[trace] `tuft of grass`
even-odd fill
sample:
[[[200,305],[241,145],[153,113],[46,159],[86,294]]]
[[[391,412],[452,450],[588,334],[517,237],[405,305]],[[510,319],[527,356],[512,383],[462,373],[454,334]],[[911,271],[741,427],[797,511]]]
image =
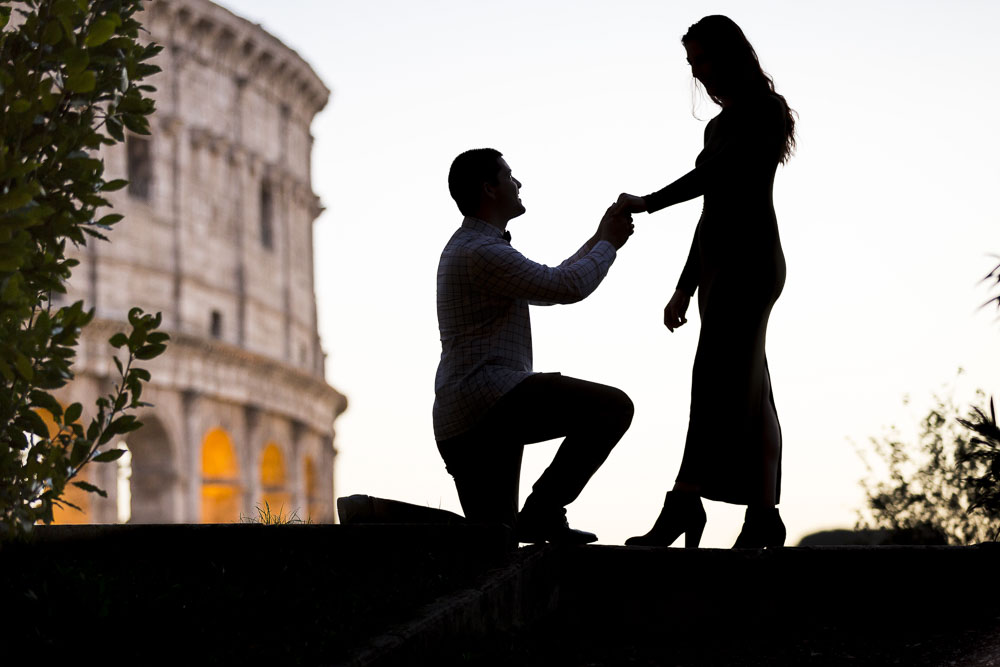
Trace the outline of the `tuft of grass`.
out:
[[[240,523],[247,524],[274,525],[301,524],[312,524],[311,519],[302,520],[299,516],[297,510],[292,510],[286,514],[283,513],[283,505],[276,512],[272,512],[268,502],[265,500],[263,509],[260,505],[255,506],[258,516],[256,517],[240,514]]]

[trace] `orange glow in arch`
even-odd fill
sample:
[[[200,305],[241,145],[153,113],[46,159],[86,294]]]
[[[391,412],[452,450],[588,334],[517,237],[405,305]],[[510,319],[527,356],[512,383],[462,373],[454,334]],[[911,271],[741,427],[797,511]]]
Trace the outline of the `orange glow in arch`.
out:
[[[291,496],[287,489],[287,484],[284,459],[282,452],[278,445],[272,442],[266,445],[262,453],[260,465],[260,475],[262,496],[261,505],[262,510],[266,503],[272,515],[280,514],[286,517],[296,509],[291,506]]]
[[[201,505],[201,523],[223,523],[240,521],[240,504],[239,466],[231,439],[225,431],[219,428],[214,428],[207,433],[202,443],[201,456],[202,482]]]

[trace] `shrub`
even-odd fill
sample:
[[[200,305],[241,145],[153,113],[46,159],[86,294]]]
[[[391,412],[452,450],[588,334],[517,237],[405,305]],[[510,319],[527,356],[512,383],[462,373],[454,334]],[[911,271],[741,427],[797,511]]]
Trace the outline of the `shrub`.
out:
[[[79,421],[84,409],[78,402],[63,409],[51,394],[72,380],[72,361],[82,328],[94,317],[80,302],[55,308],[52,293],[64,293],[75,260],[66,256],[66,242],[84,246],[89,239],[101,239],[123,216],[109,212],[97,218],[98,210],[110,206],[103,194],[126,186],[126,180],[105,180],[102,161],[96,157],[100,147],[123,141],[125,130],[147,135],[154,102],[145,95],[154,89],[139,82],[159,69],[148,62],[161,47],[139,41],[141,0],[0,0],[0,267],[0,524],[0,535],[22,534],[38,521],[51,522],[53,505],[60,505],[67,483],[103,495],[101,489],[74,479],[86,463],[113,461],[122,451],[100,449],[116,436],[141,426],[127,410],[145,405],[141,400],[142,383],[151,377],[133,362],[153,358],[164,351],[167,334],[157,331],[161,317],[133,309],[129,314],[130,332],[113,335],[109,343],[127,352],[123,359],[115,358],[120,378],[113,392],[97,400],[95,415],[85,430]],[[51,433],[40,412],[50,412],[55,425]]]

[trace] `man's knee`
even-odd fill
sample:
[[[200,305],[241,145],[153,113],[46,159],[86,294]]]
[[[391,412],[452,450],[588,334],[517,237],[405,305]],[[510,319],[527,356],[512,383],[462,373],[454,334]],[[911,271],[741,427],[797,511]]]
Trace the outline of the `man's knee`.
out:
[[[629,396],[623,391],[617,388],[609,387],[608,399],[609,405],[609,418],[613,420],[615,424],[623,433],[630,427],[634,414],[635,409],[634,404]]]

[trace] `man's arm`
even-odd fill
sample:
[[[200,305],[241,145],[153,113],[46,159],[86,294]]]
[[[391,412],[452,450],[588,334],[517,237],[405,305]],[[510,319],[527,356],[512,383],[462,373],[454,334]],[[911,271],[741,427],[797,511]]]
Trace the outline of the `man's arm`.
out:
[[[555,268],[534,262],[503,242],[488,244],[475,250],[469,265],[470,279],[480,290],[512,298],[522,298],[538,304],[564,304],[580,301],[593,292],[606,275],[616,256],[617,249],[624,245],[633,229],[630,217],[627,213],[618,214],[617,205],[612,205],[602,219],[597,232],[576,254]]]

